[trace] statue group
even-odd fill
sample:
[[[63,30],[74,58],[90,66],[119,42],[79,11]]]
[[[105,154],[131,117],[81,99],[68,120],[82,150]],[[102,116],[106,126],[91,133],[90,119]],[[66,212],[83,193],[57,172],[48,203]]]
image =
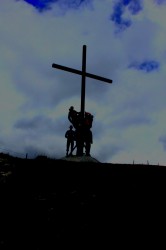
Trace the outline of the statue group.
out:
[[[91,145],[93,142],[93,137],[91,129],[92,127],[93,119],[93,115],[87,112],[86,111],[83,117],[81,116],[81,112],[77,112],[72,105],[69,109],[68,115],[68,119],[72,125],[70,125],[69,130],[66,131],[65,136],[67,139],[66,152],[66,156],[70,156],[73,155],[73,152],[76,147],[76,155],[79,156],[83,156],[84,154],[84,147],[85,149],[85,154],[86,156],[90,156],[90,153]],[[75,130],[72,129],[74,128]]]

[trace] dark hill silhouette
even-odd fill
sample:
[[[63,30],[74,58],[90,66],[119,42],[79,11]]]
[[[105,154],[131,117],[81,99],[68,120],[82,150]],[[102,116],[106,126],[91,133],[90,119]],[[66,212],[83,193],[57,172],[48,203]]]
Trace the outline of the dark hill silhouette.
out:
[[[70,162],[61,160],[51,159],[46,157],[40,156],[35,159],[22,159],[0,153],[0,211],[1,217],[0,226],[1,230],[0,239],[0,249],[64,249],[69,248],[86,249],[99,247],[100,249],[112,248],[120,246],[127,247],[132,246],[134,250],[136,245],[142,248],[150,244],[159,246],[164,232],[166,207],[165,203],[166,191],[166,166],[115,164],[86,162]]]

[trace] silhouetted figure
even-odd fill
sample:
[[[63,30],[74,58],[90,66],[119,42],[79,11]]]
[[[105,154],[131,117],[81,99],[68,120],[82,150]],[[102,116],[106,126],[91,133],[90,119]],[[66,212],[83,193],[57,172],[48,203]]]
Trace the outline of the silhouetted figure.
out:
[[[77,147],[76,155],[78,156],[82,156],[83,155],[82,148],[82,143],[84,146],[84,133],[82,127],[81,126],[77,128],[76,131],[76,149]]]
[[[80,118],[80,112],[76,112],[78,111],[74,110],[74,108],[72,105],[69,109],[68,116],[68,120],[73,124],[74,128],[77,128],[79,126]]]
[[[75,131],[76,148],[77,148],[76,154],[77,156],[81,156],[85,153],[83,153],[83,149],[85,146],[85,152],[87,156],[91,156],[90,155],[91,144],[93,143],[92,137],[92,133],[90,129],[92,127],[93,119],[93,115],[90,114],[92,113],[86,112],[85,113],[83,119],[81,116],[81,112],[77,112],[72,105],[69,109],[68,115],[68,119],[72,124],[76,130]]]
[[[93,143],[93,139],[92,132],[90,129],[85,129],[84,134],[85,148],[85,152],[86,156],[90,156],[91,143],[92,144]]]
[[[84,124],[85,128],[89,129],[88,128],[90,129],[92,127],[93,119],[93,115],[90,114],[92,113],[86,112],[85,111]]]
[[[75,131],[73,131],[73,127],[71,124],[69,128],[70,128],[70,129],[66,131],[65,136],[66,139],[67,137],[66,152],[66,156],[72,155],[72,154],[74,147],[75,135]],[[70,154],[69,152],[70,149]]]

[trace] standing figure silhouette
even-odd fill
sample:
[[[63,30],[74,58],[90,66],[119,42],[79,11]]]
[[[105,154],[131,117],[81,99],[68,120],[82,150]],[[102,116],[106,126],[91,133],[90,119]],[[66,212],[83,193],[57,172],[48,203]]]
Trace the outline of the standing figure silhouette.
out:
[[[75,135],[75,131],[73,131],[73,127],[71,124],[69,128],[70,128],[70,129],[66,131],[65,136],[66,139],[67,137],[66,150],[66,156],[72,155],[72,154],[74,147]],[[70,149],[70,154],[69,152]]]

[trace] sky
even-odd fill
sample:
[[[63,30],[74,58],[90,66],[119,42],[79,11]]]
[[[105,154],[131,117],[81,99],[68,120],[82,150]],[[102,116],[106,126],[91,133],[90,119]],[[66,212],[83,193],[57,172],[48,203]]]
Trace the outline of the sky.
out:
[[[66,153],[66,143],[65,132],[69,129],[70,123],[67,118],[69,106],[74,106],[75,110],[80,111],[81,86],[81,76],[76,74],[52,68],[53,63],[80,70],[82,69],[82,53],[83,45],[87,46],[86,69],[88,73],[94,74],[113,80],[112,84],[107,83],[86,77],[86,91],[85,110],[94,116],[92,131],[93,135],[93,143],[91,147],[91,156],[105,163],[118,163],[155,164],[166,165],[166,42],[166,0],[53,0],[0,0],[0,6],[0,88],[0,151],[23,157],[27,156],[32,158],[42,154],[54,158],[63,158]]]

